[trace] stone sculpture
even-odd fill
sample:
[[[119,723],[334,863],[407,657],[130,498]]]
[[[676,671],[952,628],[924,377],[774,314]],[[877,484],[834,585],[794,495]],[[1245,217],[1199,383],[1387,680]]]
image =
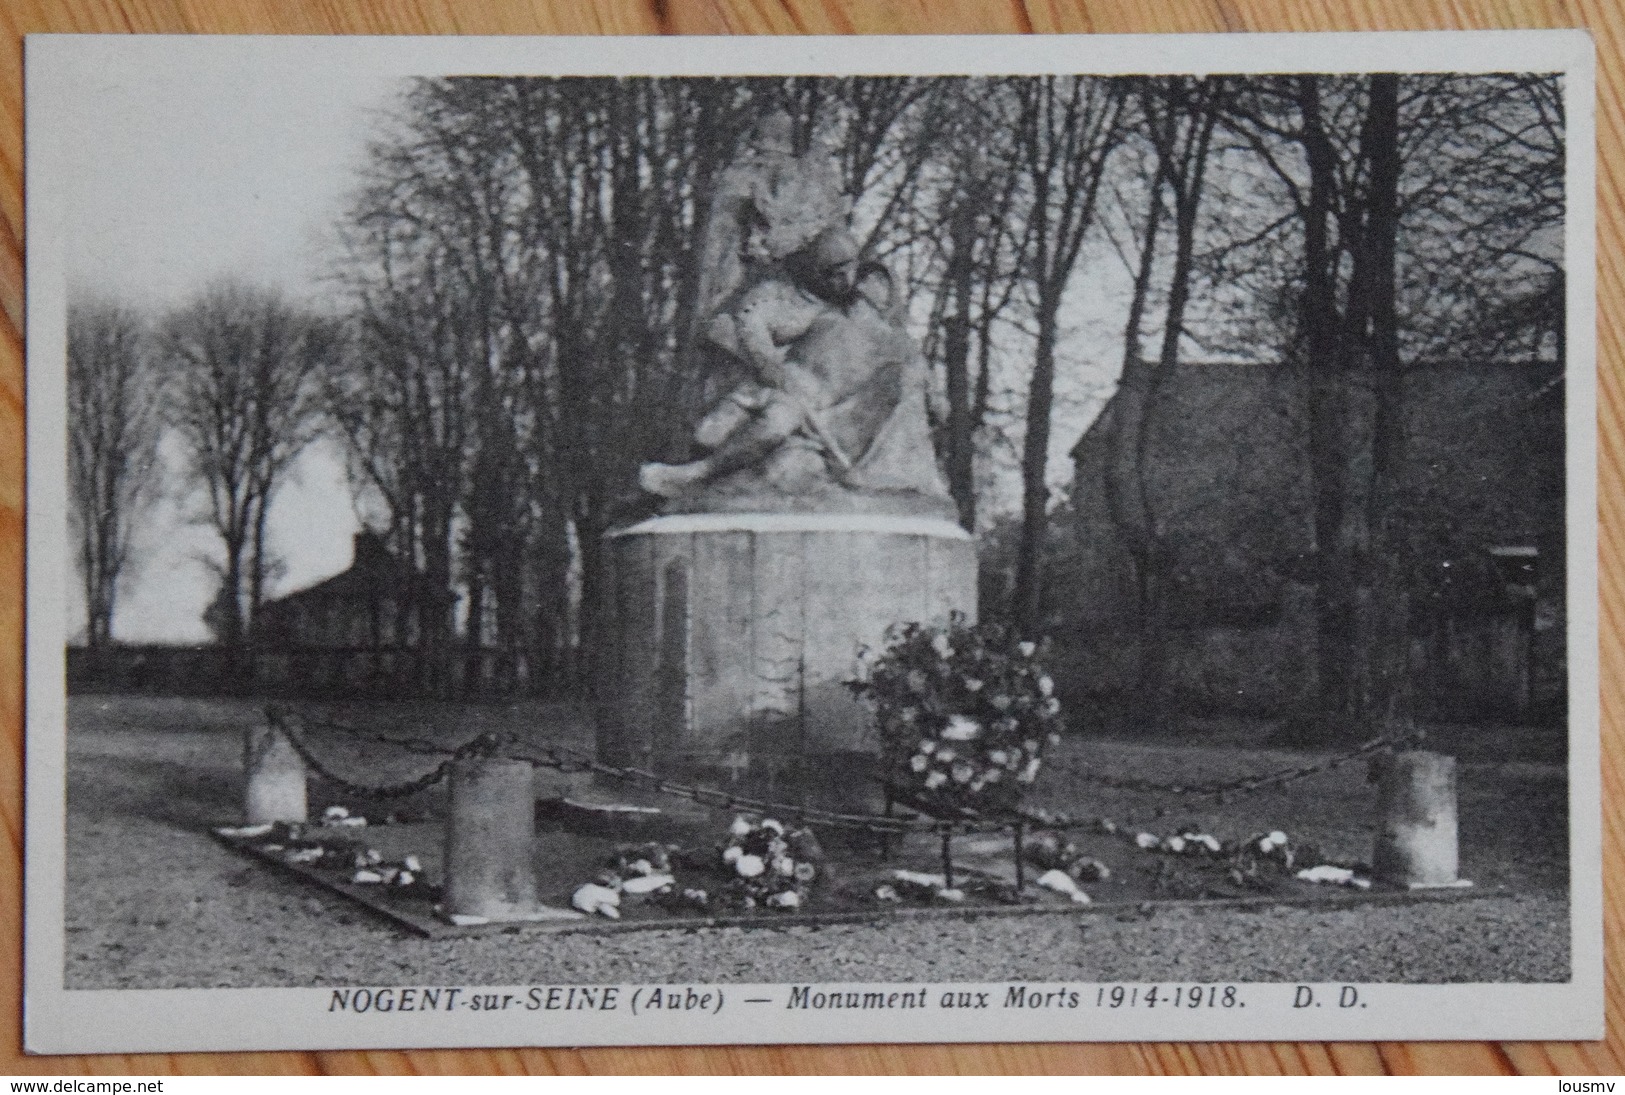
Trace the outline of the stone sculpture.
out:
[[[937,469],[927,415],[927,365],[902,323],[900,294],[884,266],[865,261],[849,227],[851,208],[827,149],[795,153],[788,118],[775,114],[757,125],[718,181],[700,254],[699,306],[690,336],[719,371],[725,394],[694,431],[697,460],[644,465],[638,482],[662,501],[662,514],[606,534],[612,576],[602,612],[618,639],[600,665],[605,701],[597,745],[602,759],[733,783],[825,804],[877,809],[876,784],[861,775],[875,763],[871,719],[846,688],[860,646],[878,647],[891,624],[976,614],[976,554]]]
[[[702,275],[700,331],[704,344],[736,383],[700,424],[693,439],[703,455],[688,464],[648,464],[638,477],[643,488],[666,499],[665,512],[856,512],[951,516],[954,510],[934,458],[927,411],[928,376],[924,360],[900,321],[900,300],[889,272],[878,263],[863,262],[848,225],[850,203],[840,194],[832,163],[819,149],[797,158],[787,145],[787,120],[777,115],[759,127],[719,186],[701,258],[712,265]]]

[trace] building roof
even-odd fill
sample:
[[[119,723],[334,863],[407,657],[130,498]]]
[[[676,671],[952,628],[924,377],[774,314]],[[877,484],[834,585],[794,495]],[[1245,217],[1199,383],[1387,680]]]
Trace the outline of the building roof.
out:
[[[1273,602],[1279,579],[1299,577],[1316,551],[1305,374],[1279,365],[1188,363],[1164,380],[1149,426],[1147,479],[1150,508],[1176,584],[1198,599]],[[1423,557],[1447,558],[1490,545],[1535,544],[1560,533],[1564,454],[1561,373],[1557,365],[1441,363],[1414,368],[1406,374],[1405,520]],[[1073,499],[1084,553],[1106,551],[1117,540],[1103,491],[1115,397],[1072,450],[1077,473]]]
[[[343,571],[326,579],[267,602],[267,606],[333,599],[352,599],[375,596],[381,587],[398,587],[404,590],[421,579],[421,575],[390,552],[383,538],[370,530],[364,530],[354,535],[351,565]]]
[[[1281,363],[1182,361],[1159,388],[1155,418],[1180,421],[1182,429],[1209,419],[1230,425],[1263,411],[1290,415],[1290,405],[1301,401],[1307,372]],[[1412,364],[1405,372],[1414,414],[1431,420],[1457,418],[1493,410],[1560,402],[1562,367],[1554,362],[1502,362],[1434,361]],[[1104,436],[1114,418],[1117,398],[1115,392],[1070,451],[1075,462]]]

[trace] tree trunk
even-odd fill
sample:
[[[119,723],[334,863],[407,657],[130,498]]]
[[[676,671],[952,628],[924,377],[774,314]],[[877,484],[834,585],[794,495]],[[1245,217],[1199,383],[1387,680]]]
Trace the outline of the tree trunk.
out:
[[[1370,736],[1401,731],[1410,725],[1411,709],[1409,662],[1409,553],[1404,518],[1404,472],[1407,444],[1396,301],[1399,157],[1398,144],[1398,77],[1392,73],[1371,76],[1367,123],[1362,138],[1362,152],[1369,166],[1366,229],[1362,237],[1366,251],[1368,274],[1364,286],[1369,326],[1365,363],[1371,371],[1373,396],[1368,527],[1371,535],[1368,581],[1360,597],[1360,692],[1357,712],[1363,733]]]
[[[968,531],[975,531],[976,505],[974,474],[974,445],[975,431],[969,371],[970,359],[970,316],[975,238],[975,211],[968,196],[961,196],[952,216],[949,235],[951,252],[947,266],[946,281],[950,298],[949,311],[944,324],[944,365],[948,408],[946,470],[949,489],[958,510],[960,523]]]
[[[1168,118],[1158,149],[1158,162],[1125,339],[1124,368],[1113,410],[1112,453],[1107,476],[1108,504],[1134,561],[1139,625],[1138,689],[1143,709],[1156,718],[1166,707],[1166,625],[1163,593],[1166,565],[1150,503],[1151,419],[1158,390],[1178,367],[1184,315],[1188,305],[1195,236],[1210,141],[1216,117],[1205,87],[1165,107],[1186,112],[1192,103],[1201,102],[1197,111]],[[1175,242],[1162,342],[1155,362],[1146,361],[1139,352],[1138,337],[1154,265],[1165,183],[1173,195]]]
[[[1055,354],[1058,330],[1059,288],[1046,286],[1040,297],[1037,319],[1038,331],[1033,374],[1029,393],[1022,463],[1023,509],[1012,596],[1012,618],[1019,635],[1036,640],[1042,634],[1042,567],[1047,525],[1048,486],[1046,480],[1054,386]]]
[[[1062,90],[1060,77],[1046,77],[1019,94],[1023,100],[1020,144],[1031,189],[1028,238],[1032,247],[1037,335],[1022,457],[1023,507],[1011,607],[1012,624],[1022,636],[1038,640],[1043,630],[1043,573],[1049,494],[1046,478],[1053,409],[1055,361],[1060,308],[1089,227],[1108,158],[1120,136],[1120,97],[1109,93],[1095,94],[1104,86],[1088,77],[1071,77]]]
[[[1160,370],[1140,353],[1139,336],[1152,278],[1162,211],[1162,177],[1160,169],[1153,181],[1145,231],[1124,336],[1124,357],[1118,388],[1111,402],[1108,445],[1109,459],[1104,478],[1107,507],[1134,569],[1138,633],[1135,690],[1144,698],[1161,690],[1153,679],[1159,677],[1163,656],[1160,630],[1151,625],[1155,593],[1151,583],[1155,535],[1148,500],[1148,470],[1142,466],[1146,447],[1143,441],[1150,404],[1161,379]]]
[[[533,679],[537,689],[553,693],[561,692],[570,671],[569,588],[570,549],[565,516],[554,508],[540,520],[531,558],[534,569],[534,625],[535,641]]]
[[[1309,178],[1305,215],[1304,290],[1299,309],[1307,375],[1309,458],[1312,487],[1311,534],[1316,560],[1316,686],[1320,717],[1341,721],[1348,711],[1350,669],[1353,659],[1352,565],[1342,540],[1347,439],[1345,407],[1346,388],[1335,269],[1329,230],[1337,184],[1335,153],[1323,125],[1317,77],[1298,77],[1297,92]]]
[[[488,566],[484,559],[470,559],[465,555],[464,567],[467,578],[468,609],[466,631],[464,638],[465,663],[474,664],[485,644],[484,623],[487,612],[488,589],[487,584]]]
[[[1175,213],[1175,251],[1163,337],[1158,364],[1144,414],[1147,422],[1154,407],[1155,392],[1179,366],[1180,346],[1184,331],[1183,319],[1188,305],[1196,225],[1205,176],[1206,160],[1215,118],[1211,109],[1200,119],[1191,121],[1196,130],[1193,147],[1187,143],[1187,161],[1179,166]],[[1156,538],[1156,528],[1147,509],[1147,527],[1151,537],[1147,546],[1147,564],[1139,588],[1149,655],[1142,685],[1153,712],[1160,716],[1166,706],[1166,610],[1164,590],[1168,563]],[[1150,469],[1146,454],[1151,430],[1144,422],[1138,438],[1139,453],[1136,458],[1142,504],[1147,497],[1147,482]]]
[[[454,664],[456,659],[452,583],[450,514],[437,506],[425,519],[424,554],[424,576],[425,590],[420,624],[425,665],[425,683],[427,692],[434,698],[448,698],[454,694],[457,686]]]
[[[254,623],[264,602],[266,570],[265,547],[268,504],[268,496],[262,492],[254,505],[254,516],[252,526],[252,540],[249,576],[249,592],[244,630],[245,636],[251,636]]]
[[[85,570],[88,624],[88,642],[93,648],[107,645],[110,641],[111,621],[113,615],[116,575],[117,570],[111,558],[111,538],[114,534],[105,512],[88,516],[96,531],[91,535],[94,541],[90,549],[90,561]]]

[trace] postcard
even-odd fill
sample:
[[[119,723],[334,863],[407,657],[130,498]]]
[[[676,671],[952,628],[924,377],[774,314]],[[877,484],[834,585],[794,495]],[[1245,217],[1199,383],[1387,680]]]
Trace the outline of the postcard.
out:
[[[1139,1040],[1577,1039],[1602,1037],[1594,294],[1594,48],[1585,33],[1555,32],[1300,35],[695,39],[31,36],[26,43],[28,278],[26,1048],[35,1053],[538,1045]]]

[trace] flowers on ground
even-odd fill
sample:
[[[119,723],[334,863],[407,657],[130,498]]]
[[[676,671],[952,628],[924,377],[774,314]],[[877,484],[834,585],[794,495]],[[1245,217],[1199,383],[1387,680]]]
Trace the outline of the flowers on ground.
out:
[[[729,827],[729,842],[720,852],[721,868],[731,877],[723,892],[743,908],[763,907],[791,910],[803,907],[813,886],[823,872],[824,856],[815,836],[807,828],[789,829],[774,818],[753,820],[739,815]]]
[[[629,898],[635,906],[645,901],[678,914],[752,909],[795,910],[804,907],[824,868],[823,853],[810,829],[790,829],[773,818],[754,819],[741,815],[728,826],[725,845],[686,850],[653,842],[618,847],[595,879],[577,888],[571,902],[584,911],[618,920],[627,910]]]
[[[1314,883],[1338,885],[1364,890],[1371,888],[1371,880],[1356,873],[1355,869],[1335,865],[1323,864],[1297,871],[1295,877],[1300,880]]]
[[[1076,844],[1056,831],[1040,830],[1029,835],[1024,846],[1025,860],[1045,872],[1059,871],[1075,881],[1099,882],[1109,880],[1112,874],[1108,865],[1098,859],[1080,852]],[[1046,885],[1040,877],[1040,885]]]
[[[672,872],[671,853],[676,847],[653,842],[648,843],[619,845],[606,859],[604,868],[593,881],[579,886],[572,895],[572,904],[581,911],[614,919],[620,919],[623,897],[643,897],[664,902],[676,893],[676,880]]]
[[[416,855],[391,856],[362,842],[368,819],[336,804],[322,811],[317,821],[283,821],[236,827],[220,827],[215,830],[220,836],[247,842],[256,853],[292,867],[321,872],[334,882],[365,886],[382,886],[415,898],[436,899],[440,888],[427,882],[422,864]]]

